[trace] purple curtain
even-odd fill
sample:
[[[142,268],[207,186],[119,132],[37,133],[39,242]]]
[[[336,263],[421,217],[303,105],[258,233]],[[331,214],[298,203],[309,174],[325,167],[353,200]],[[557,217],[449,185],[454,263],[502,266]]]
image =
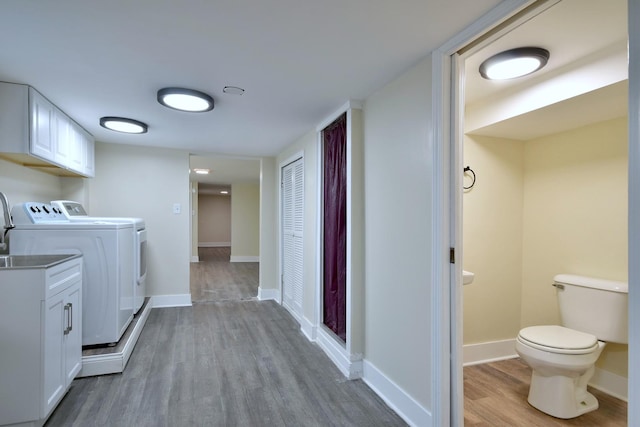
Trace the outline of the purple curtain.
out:
[[[346,341],[346,207],[347,200],[346,187],[347,172],[346,167],[347,160],[346,154],[346,112],[323,131],[323,194],[324,210],[323,214],[324,234],[323,239],[324,243],[323,270],[324,274],[323,299],[323,323],[344,341]]]

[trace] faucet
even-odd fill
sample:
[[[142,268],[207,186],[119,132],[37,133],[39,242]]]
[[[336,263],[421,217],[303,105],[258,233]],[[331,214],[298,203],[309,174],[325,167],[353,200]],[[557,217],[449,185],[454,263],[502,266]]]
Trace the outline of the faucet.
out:
[[[2,204],[4,215],[4,231],[0,235],[0,250],[5,251],[8,245],[5,241],[6,236],[9,230],[15,227],[12,220],[10,213],[9,203],[7,198],[4,193],[0,192],[0,201]]]

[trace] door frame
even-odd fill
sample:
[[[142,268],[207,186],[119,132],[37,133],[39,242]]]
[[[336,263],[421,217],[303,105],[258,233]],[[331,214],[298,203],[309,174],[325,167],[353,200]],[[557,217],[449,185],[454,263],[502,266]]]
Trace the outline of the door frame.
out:
[[[462,155],[460,133],[460,109],[462,94],[458,82],[465,72],[457,67],[459,59],[457,52],[525,8],[534,4],[536,0],[505,0],[432,54],[432,112],[433,136],[431,173],[432,173],[434,220],[432,226],[434,242],[432,281],[433,285],[432,312],[432,348],[436,350],[431,368],[433,405],[432,425],[463,426],[463,403],[461,326],[462,262],[461,225],[462,221],[461,198]],[[629,228],[629,260],[640,259],[640,168],[634,166],[640,163],[640,32],[631,24],[640,21],[640,1],[628,0],[629,56]],[[629,364],[640,356],[640,263],[629,261]],[[640,372],[637,361],[629,370],[629,402],[640,402]],[[640,405],[628,405],[628,425],[640,425]],[[450,264],[450,247],[457,253],[455,261]],[[549,6],[560,0],[552,0]]]
[[[434,162],[432,170],[434,219],[433,224],[434,247],[432,281],[434,285],[432,299],[432,323],[434,358],[432,366],[433,425],[462,425],[464,420],[462,372],[461,306],[462,292],[462,242],[461,237],[462,211],[460,181],[462,174],[462,146],[459,115],[463,96],[461,82],[463,71],[458,69],[459,58],[456,52],[483,36],[509,18],[537,2],[530,0],[509,0],[503,2],[432,54],[432,112],[434,143],[432,149]],[[640,153],[640,31],[633,32],[632,24],[640,20],[640,1],[628,0],[629,63],[629,260],[640,258],[640,218],[640,198]],[[640,401],[640,363],[635,355],[640,353],[640,292],[637,285],[640,280],[640,263],[629,262],[629,385],[628,402]],[[640,405],[628,405],[628,424],[634,425],[640,422]],[[450,247],[457,255],[454,263],[450,263]],[[551,0],[547,7],[560,0]],[[539,5],[546,6],[542,0]]]

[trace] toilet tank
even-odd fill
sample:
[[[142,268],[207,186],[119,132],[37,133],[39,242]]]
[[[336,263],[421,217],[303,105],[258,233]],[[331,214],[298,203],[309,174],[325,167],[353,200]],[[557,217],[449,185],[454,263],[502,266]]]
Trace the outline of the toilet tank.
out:
[[[562,325],[572,329],[593,334],[601,341],[628,344],[628,283],[566,274],[561,274],[554,277]]]

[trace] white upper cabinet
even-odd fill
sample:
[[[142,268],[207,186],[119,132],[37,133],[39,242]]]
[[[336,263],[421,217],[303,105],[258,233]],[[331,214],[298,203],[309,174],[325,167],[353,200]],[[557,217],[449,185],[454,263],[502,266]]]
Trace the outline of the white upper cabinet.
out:
[[[33,88],[26,85],[0,82],[0,157],[34,168],[58,175],[94,177],[94,138],[64,113]]]
[[[31,117],[31,130],[30,147],[31,153],[44,159],[54,160],[56,155],[55,141],[57,140],[56,129],[56,120],[55,107],[39,93],[34,90],[29,98]]]

